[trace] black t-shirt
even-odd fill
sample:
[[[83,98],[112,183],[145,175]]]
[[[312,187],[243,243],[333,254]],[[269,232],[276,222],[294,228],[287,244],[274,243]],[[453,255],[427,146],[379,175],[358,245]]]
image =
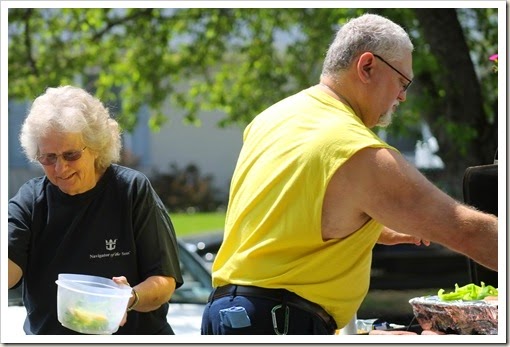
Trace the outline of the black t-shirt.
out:
[[[57,321],[57,286],[55,282],[59,273],[71,273],[93,275],[109,278],[116,276],[125,276],[130,284],[134,286],[150,276],[157,275],[174,277],[178,288],[183,282],[179,264],[176,235],[168,213],[145,175],[135,170],[113,164],[107,170],[94,188],[82,194],[72,196],[64,193],[45,177],[34,178],[25,183],[9,202],[8,209],[9,239],[9,258],[23,269],[23,300],[28,313],[24,328],[27,334],[75,334],[75,332],[64,327]],[[116,334],[155,334],[168,324],[166,318],[168,307],[167,303],[156,310],[148,313],[129,311],[127,322]]]

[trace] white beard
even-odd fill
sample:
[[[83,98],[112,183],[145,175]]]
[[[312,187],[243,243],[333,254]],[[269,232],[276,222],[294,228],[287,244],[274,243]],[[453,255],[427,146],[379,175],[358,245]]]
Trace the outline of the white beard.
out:
[[[386,127],[390,125],[392,121],[393,111],[390,110],[385,113],[386,114],[381,115],[377,124],[377,126],[382,127]]]
[[[378,121],[377,126],[382,127],[386,127],[390,125],[391,124],[394,111],[398,107],[398,103],[394,105],[385,113],[381,115]]]

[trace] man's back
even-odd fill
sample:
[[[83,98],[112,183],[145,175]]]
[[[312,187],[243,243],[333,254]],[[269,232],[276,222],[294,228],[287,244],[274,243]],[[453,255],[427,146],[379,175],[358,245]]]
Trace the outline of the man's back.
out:
[[[323,200],[328,182],[337,170],[353,153],[366,146],[389,147],[367,128],[341,103],[327,95],[315,86],[283,101],[260,115],[247,127],[243,148],[233,177],[223,245],[218,252],[213,268],[213,286],[219,286],[229,283],[252,285],[268,288],[285,288],[325,307],[342,323],[347,321],[357,309],[368,289],[372,248],[378,237],[382,226],[374,221],[365,220],[360,231],[348,239],[323,241],[321,224]]]

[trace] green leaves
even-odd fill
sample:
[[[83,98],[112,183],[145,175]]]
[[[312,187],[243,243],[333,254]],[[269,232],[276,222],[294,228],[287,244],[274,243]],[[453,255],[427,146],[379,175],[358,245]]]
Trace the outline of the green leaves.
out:
[[[438,292],[438,296],[440,300],[444,301],[463,300],[481,300],[488,296],[498,296],[498,289],[490,285],[486,286],[484,282],[481,282],[481,287],[476,285],[472,283],[466,285],[460,288],[456,282],[455,287],[455,291],[446,293],[444,289],[440,289]]]
[[[244,125],[265,108],[285,97],[318,82],[324,56],[337,28],[348,19],[366,12],[380,13],[394,20],[409,30],[416,47],[414,70],[417,78],[416,92],[411,91],[408,96],[409,102],[402,106],[401,130],[420,117],[435,118],[450,93],[442,81],[442,64],[432,53],[420,30],[420,25],[412,9],[302,8],[128,8],[50,8],[9,9],[9,97],[13,99],[32,100],[49,86],[76,84],[96,93],[106,104],[114,105],[119,122],[125,131],[132,131],[138,122],[140,109],[144,104],[150,108],[149,126],[155,131],[173,116],[166,111],[169,100],[171,107],[184,108],[189,123],[198,124],[199,111],[218,110],[225,112],[225,118],[219,122],[222,127],[233,123]],[[471,50],[482,56],[489,51],[493,52],[497,43],[494,27],[494,9],[464,9],[458,11],[476,30],[466,30]],[[449,126],[449,131],[461,141],[469,141],[475,134],[461,126],[460,131]],[[491,78],[484,94],[491,106],[495,100],[496,78]],[[490,69],[486,59],[482,62]]]
[[[32,100],[49,86],[76,84],[96,93],[105,103],[117,105],[116,114],[124,130],[131,131],[136,126],[141,105],[149,105],[152,115],[149,125],[156,131],[170,115],[163,114],[163,103],[168,100],[178,101],[176,106],[184,107],[189,122],[196,122],[199,110],[221,110],[227,113],[222,125],[233,123],[246,124],[261,110],[287,95],[317,81],[322,52],[330,39],[333,21],[349,10],[311,9],[230,9],[226,8],[156,9],[96,9],[92,8],[9,9],[9,98],[21,100]],[[298,36],[297,44],[281,43]],[[310,33],[310,37],[300,34],[296,36],[299,31]]]

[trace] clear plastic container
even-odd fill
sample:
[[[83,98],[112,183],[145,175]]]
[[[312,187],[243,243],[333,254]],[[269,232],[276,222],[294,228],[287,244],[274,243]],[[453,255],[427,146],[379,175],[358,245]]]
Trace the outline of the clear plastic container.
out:
[[[74,274],[59,274],[57,282],[58,287],[57,294],[57,312],[59,322],[64,326],[75,331],[86,334],[112,334],[116,332],[123,317],[132,291],[131,287],[124,285],[119,285],[112,280],[107,278],[95,276]]]

